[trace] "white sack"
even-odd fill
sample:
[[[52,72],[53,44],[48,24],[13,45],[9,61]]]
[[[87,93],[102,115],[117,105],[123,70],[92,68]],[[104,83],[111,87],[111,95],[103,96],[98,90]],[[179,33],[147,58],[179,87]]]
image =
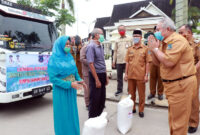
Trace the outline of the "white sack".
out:
[[[130,95],[126,98],[125,98],[118,103],[117,121],[117,125],[118,129],[122,134],[126,134],[130,129],[132,125],[132,112],[134,103],[133,102],[131,99],[131,95]]]
[[[106,120],[107,112],[103,112],[99,117],[91,118],[86,121],[85,121],[83,129],[82,135],[103,135],[105,134],[105,130],[107,123],[107,118]]]

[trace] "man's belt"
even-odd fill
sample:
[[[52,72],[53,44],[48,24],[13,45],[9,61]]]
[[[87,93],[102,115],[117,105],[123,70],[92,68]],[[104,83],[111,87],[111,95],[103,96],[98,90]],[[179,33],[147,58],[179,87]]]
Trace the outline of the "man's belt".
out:
[[[162,79],[162,82],[172,82],[182,80],[187,78],[191,76],[194,76],[192,75],[188,75],[190,76],[186,76],[173,80],[168,80]]]

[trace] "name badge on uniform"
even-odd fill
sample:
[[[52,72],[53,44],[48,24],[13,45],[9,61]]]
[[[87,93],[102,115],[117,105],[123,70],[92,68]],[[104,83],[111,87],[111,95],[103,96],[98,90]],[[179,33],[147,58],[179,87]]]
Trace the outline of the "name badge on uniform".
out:
[[[167,50],[171,50],[172,48],[172,44],[168,44],[167,49]]]

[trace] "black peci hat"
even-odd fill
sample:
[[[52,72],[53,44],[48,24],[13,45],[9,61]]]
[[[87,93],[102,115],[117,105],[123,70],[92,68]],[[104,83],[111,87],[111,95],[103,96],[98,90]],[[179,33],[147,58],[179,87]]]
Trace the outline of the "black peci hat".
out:
[[[138,34],[142,35],[142,31],[140,30],[135,30],[134,29],[133,34]]]

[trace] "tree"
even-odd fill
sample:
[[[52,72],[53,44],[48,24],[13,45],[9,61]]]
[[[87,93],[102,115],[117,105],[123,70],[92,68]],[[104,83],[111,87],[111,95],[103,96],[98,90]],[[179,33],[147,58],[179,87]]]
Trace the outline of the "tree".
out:
[[[192,6],[191,7],[192,0],[189,0],[188,3],[188,21],[191,22],[192,22],[192,27],[194,30],[197,26],[199,21],[200,15],[200,9],[198,7]],[[172,11],[172,18],[175,22],[175,17],[176,11],[174,8]],[[170,4],[173,4],[174,0],[170,0]]]
[[[60,4],[61,0],[33,0],[35,1],[27,0],[17,0],[17,3],[23,5],[28,6],[41,10],[43,14],[48,16],[55,17],[56,21],[55,21],[57,29],[60,29],[60,26],[63,25],[67,25],[71,26],[75,21],[75,19],[73,15],[66,9],[62,9],[60,8]],[[73,14],[74,12],[73,0],[68,0],[66,1],[69,2],[70,11],[71,10]]]
[[[27,6],[31,7],[32,5],[31,0],[18,0],[17,2],[18,4]]]
[[[75,18],[68,13],[69,11],[66,9],[62,9],[58,11],[58,15],[56,15],[56,19],[55,23],[56,21],[56,26],[57,28],[62,25],[70,25],[71,27],[71,23],[72,25],[75,21]]]
[[[192,27],[195,28],[198,26],[200,15],[200,9],[197,7],[190,7],[188,11],[188,18],[189,16],[188,20],[192,22]]]
[[[68,3],[70,9],[74,14],[74,4],[73,0],[66,0],[62,0],[62,5],[64,2],[65,1]]]
[[[62,7],[62,11],[59,12],[64,12],[66,10],[65,6],[65,2],[67,2],[70,8],[70,9],[74,15],[74,5],[73,0],[62,0],[61,3]],[[63,24],[61,26],[61,35],[64,35],[66,32],[66,26],[67,25]],[[66,17],[68,16],[63,15],[62,17],[64,18],[64,16]],[[63,21],[64,21],[64,20],[63,19]]]
[[[197,34],[200,34],[200,30],[196,29],[192,29],[193,32]],[[200,27],[200,23],[199,23],[196,25]]]
[[[197,7],[189,7],[188,12],[188,21],[191,22],[192,22],[192,28],[196,28],[199,21],[200,15],[200,9]],[[172,11],[172,18],[175,22],[175,17],[176,11],[174,8]]]
[[[170,0],[169,4],[170,2],[171,6],[175,0]],[[192,1],[193,0],[189,0],[189,7],[190,5]]]

